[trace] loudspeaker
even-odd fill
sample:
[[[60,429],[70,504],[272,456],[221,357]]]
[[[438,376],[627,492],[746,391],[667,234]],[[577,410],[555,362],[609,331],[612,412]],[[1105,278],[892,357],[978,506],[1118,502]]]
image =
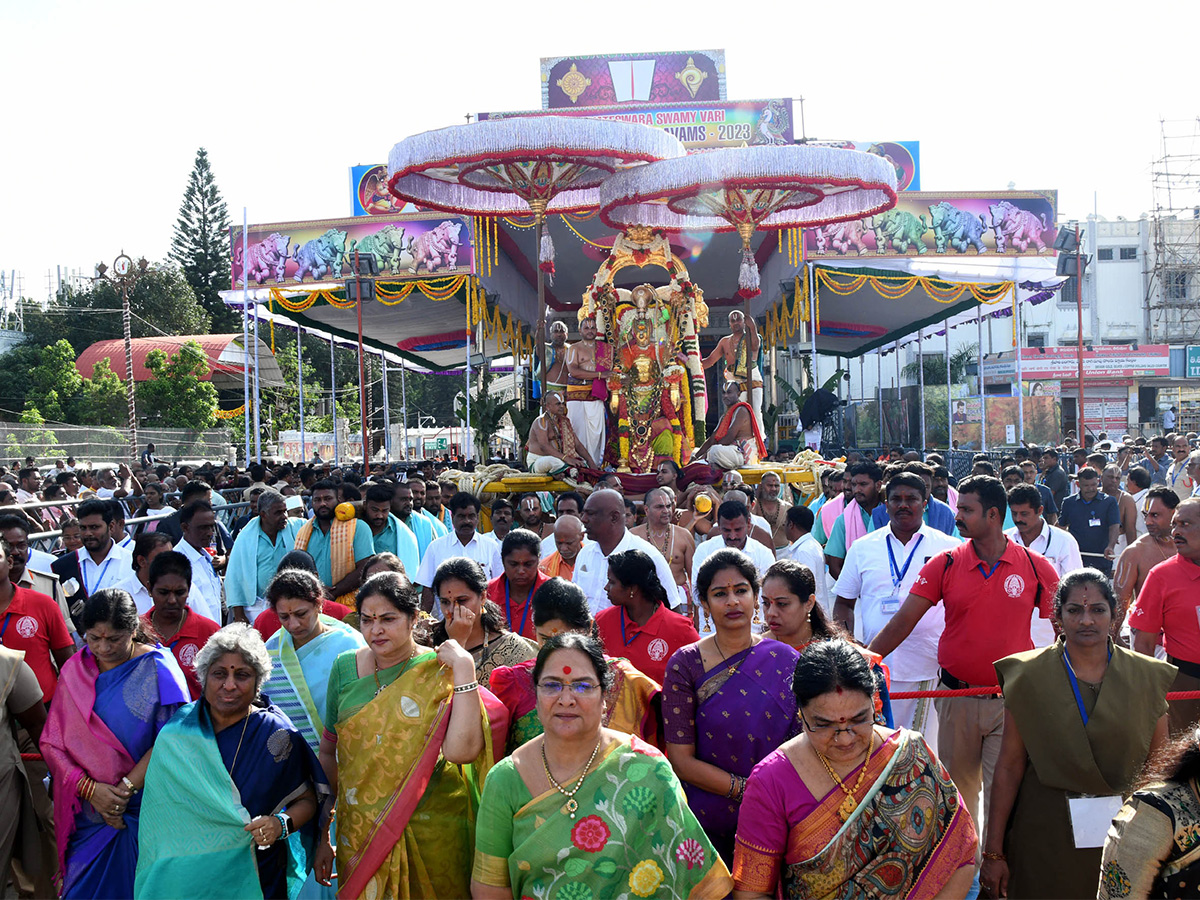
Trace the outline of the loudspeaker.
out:
[[[1078,241],[1074,227],[1060,227],[1054,240],[1053,249],[1057,251],[1071,253],[1075,252],[1078,248]]]
[[[1059,253],[1057,257],[1056,270],[1056,275],[1061,276],[1075,276],[1086,270],[1086,268],[1090,261],[1090,256],[1086,255],[1082,256],[1082,267],[1080,264],[1080,254],[1076,253]]]

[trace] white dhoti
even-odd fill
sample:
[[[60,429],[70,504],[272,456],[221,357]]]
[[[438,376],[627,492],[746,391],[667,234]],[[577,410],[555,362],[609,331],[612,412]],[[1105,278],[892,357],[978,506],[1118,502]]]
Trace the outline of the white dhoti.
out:
[[[762,416],[762,409],[764,396],[762,372],[755,366],[750,369],[749,379],[744,379],[733,376],[728,369],[725,373],[727,382],[737,383],[741,389],[739,396],[740,401],[749,403],[753,410],[760,434],[766,436],[766,431]]]
[[[606,439],[606,421],[603,401],[597,400],[582,401],[578,400],[570,400],[567,404],[567,415],[576,436],[577,443],[583,446],[597,466],[602,466]]]
[[[933,699],[929,698],[892,700],[891,705],[895,727],[904,727],[921,733],[931,747],[937,747],[938,727],[937,714]],[[931,691],[939,688],[937,678],[919,681],[905,681],[891,680],[890,693],[917,691]]]
[[[526,461],[529,471],[536,474],[554,474],[570,466],[561,459],[550,455],[540,456],[527,452]]]
[[[753,437],[729,445],[720,444],[712,446],[707,453],[706,460],[711,466],[725,470],[739,469],[758,461],[757,445]]]

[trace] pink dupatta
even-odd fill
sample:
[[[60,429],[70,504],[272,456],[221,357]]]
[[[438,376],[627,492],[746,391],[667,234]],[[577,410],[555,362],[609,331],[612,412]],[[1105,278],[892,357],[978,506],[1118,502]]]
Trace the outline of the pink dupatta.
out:
[[[55,781],[53,802],[60,873],[66,871],[65,850],[74,831],[76,814],[82,809],[83,800],[76,795],[78,785],[84,774],[103,784],[115,784],[135,767],[135,762],[121,743],[94,710],[96,695],[96,681],[100,673],[92,652],[86,646],[81,652],[72,656],[62,668],[54,698],[40,742],[41,750]]]

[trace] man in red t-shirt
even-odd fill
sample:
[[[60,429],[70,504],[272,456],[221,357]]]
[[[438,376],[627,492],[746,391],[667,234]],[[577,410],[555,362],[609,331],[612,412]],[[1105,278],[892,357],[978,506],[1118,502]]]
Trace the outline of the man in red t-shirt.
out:
[[[16,585],[10,580],[11,562],[11,549],[7,542],[0,540],[0,645],[25,652],[25,660],[36,675],[46,703],[50,703],[57,684],[57,671],[74,652],[75,646],[68,631],[61,610],[51,597]]]
[[[609,568],[607,592],[611,605],[596,614],[596,628],[609,656],[626,658],[640,671],[662,685],[669,657],[679,648],[698,641],[700,637],[690,618],[669,610],[665,605],[670,589],[658,580],[652,561],[644,552],[634,549],[613,554],[608,558]],[[656,592],[645,587],[651,584],[659,585]]]
[[[1200,691],[1200,620],[1197,613],[1200,590],[1200,498],[1189,498],[1177,504],[1171,522],[1171,532],[1177,555],[1151,568],[1129,614],[1128,622],[1133,632],[1133,649],[1153,657],[1159,634],[1163,635],[1169,662],[1179,668],[1170,691]],[[1173,701],[1168,705],[1172,735],[1177,736],[1200,719],[1200,701]]]
[[[901,609],[871,643],[869,649],[886,657],[907,637],[921,618],[940,601],[945,605],[945,626],[939,642],[938,657],[942,689],[992,686],[998,683],[992,663],[1006,656],[1033,649],[1029,624],[1035,607],[1043,618],[1051,618],[1059,574],[1047,559],[1008,540],[1002,529],[1008,505],[1002,483],[989,475],[966,478],[959,487],[956,524],[966,542],[932,557],[921,571]],[[985,818],[990,799],[992,777],[999,754],[1004,717],[1003,699],[994,695],[940,698],[935,701],[939,723],[938,754],[958,788],[979,834],[983,833],[978,807],[982,791]]]

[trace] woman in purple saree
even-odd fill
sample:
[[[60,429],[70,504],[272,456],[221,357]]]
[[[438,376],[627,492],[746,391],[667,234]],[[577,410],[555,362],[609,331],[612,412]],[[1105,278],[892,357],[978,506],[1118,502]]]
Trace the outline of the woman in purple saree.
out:
[[[191,699],[184,676],[171,652],[155,645],[139,621],[135,603],[128,593],[120,590],[101,590],[87,599],[81,618],[87,646],[64,665],[40,745],[54,782],[54,809],[63,898],[132,897],[138,854],[138,826],[142,786],[156,736],[176,710]]]
[[[698,571],[696,590],[706,616],[711,616],[716,633],[678,651],[670,658],[663,687],[663,715],[667,756],[685,789],[689,805],[721,856],[731,865],[740,800],[749,774],[759,761],[800,730],[791,680],[799,654],[789,646],[753,633],[752,622],[757,606],[759,579],[753,561],[739,550],[725,549],[714,552]]]

